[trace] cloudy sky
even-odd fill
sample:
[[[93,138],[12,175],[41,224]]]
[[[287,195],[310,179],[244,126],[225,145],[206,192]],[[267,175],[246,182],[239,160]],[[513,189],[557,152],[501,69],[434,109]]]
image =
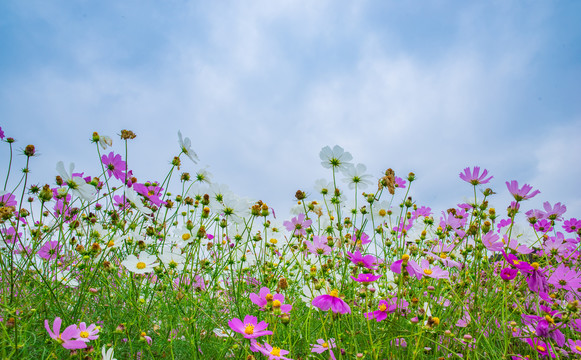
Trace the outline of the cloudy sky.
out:
[[[418,203],[441,211],[467,199],[472,189],[457,177],[465,166],[481,165],[495,176],[490,186],[498,193],[491,201],[500,210],[510,202],[504,181],[513,180],[530,184],[542,193],[524,207],[539,207],[543,201],[566,203],[569,217],[581,217],[581,22],[581,1],[466,1],[286,1],[79,1],[7,0],[0,3],[0,127],[17,141],[16,150],[33,143],[40,154],[31,164],[34,183],[53,183],[57,161],[74,162],[79,170],[96,176],[99,163],[95,147],[89,140],[93,131],[113,137],[115,153],[124,151],[118,135],[121,129],[132,129],[138,137],[129,144],[129,165],[140,180],[162,180],[170,167],[168,162],[178,153],[177,130],[190,138],[201,160],[197,166],[185,161],[183,170],[192,172],[208,165],[215,182],[228,184],[238,195],[264,200],[284,215],[293,204],[294,193],[299,188],[312,193],[315,180],[331,174],[320,166],[319,152],[324,145],[341,145],[376,178],[390,166],[402,177],[412,170],[418,176],[411,193]],[[0,148],[0,166],[4,177],[8,156],[8,146]],[[18,155],[16,167],[22,169],[24,157]]]

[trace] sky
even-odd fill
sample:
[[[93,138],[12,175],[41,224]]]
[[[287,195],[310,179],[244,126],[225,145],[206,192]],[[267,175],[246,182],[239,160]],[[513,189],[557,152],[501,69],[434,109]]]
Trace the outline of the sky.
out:
[[[129,143],[128,164],[140,181],[162,181],[170,168],[169,161],[180,152],[177,131],[190,138],[200,161],[196,166],[184,158],[182,170],[193,173],[206,167],[215,183],[225,183],[239,196],[263,200],[286,218],[298,188],[319,199],[313,188],[317,178],[330,179],[331,173],[320,165],[319,152],[325,146],[339,145],[352,154],[354,163],[363,163],[376,180],[389,167],[401,178],[414,171],[417,178],[409,192],[418,205],[431,206],[437,213],[473,197],[473,189],[457,177],[464,167],[481,166],[495,176],[489,185],[497,194],[489,200],[503,214],[511,199],[504,181],[530,184],[542,193],[522,205],[524,210],[558,202],[567,205],[566,217],[581,218],[581,22],[581,1],[343,1],[339,0],[223,1],[77,1],[9,0],[0,2],[0,127],[15,140],[15,151],[33,143],[40,154],[31,161],[31,183],[54,183],[56,162],[75,163],[77,170],[96,176],[100,168],[96,147],[89,141],[94,131],[113,138],[113,147],[105,152],[125,153],[118,135],[123,128],[134,131],[138,137]],[[10,150],[5,142],[0,149],[0,176],[5,176]],[[24,167],[24,156],[14,156],[16,170]]]

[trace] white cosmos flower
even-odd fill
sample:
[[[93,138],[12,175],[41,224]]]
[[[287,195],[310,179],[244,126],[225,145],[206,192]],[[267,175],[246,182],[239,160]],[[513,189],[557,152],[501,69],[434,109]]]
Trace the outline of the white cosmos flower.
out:
[[[108,136],[99,136],[99,143],[104,151],[107,147],[108,146],[112,146],[112,139]]]
[[[143,251],[139,253],[138,257],[132,254],[127,257],[121,264],[130,271],[137,274],[143,274],[152,272],[158,260],[156,256],[147,253]]]
[[[183,270],[186,259],[181,253],[181,249],[177,248],[164,247],[159,257],[160,259],[168,269],[173,269],[179,271]]]
[[[130,188],[125,188],[125,196],[127,200],[128,200],[136,206],[139,211],[146,215],[150,215],[154,212],[152,210],[144,206],[143,203],[134,190]]]
[[[366,168],[365,164],[358,164],[355,166],[351,164],[347,164],[343,173],[346,177],[342,180],[347,183],[350,189],[355,189],[355,185],[360,189],[364,189],[373,183],[371,181],[372,176],[368,174],[365,174]]]
[[[199,160],[199,159],[197,155],[191,148],[191,141],[187,136],[184,140],[182,137],[181,131],[178,131],[178,134],[179,144],[182,152],[191,159],[196,165]]]
[[[114,358],[113,359],[114,353],[114,348],[112,347],[107,350],[105,345],[103,345],[102,350],[102,360],[118,360]]]
[[[314,190],[318,193],[324,195],[330,194],[332,196],[334,193],[334,188],[333,183],[321,178],[321,179],[316,180]]]
[[[57,164],[56,169],[59,174],[70,189],[83,199],[87,201],[91,201],[97,192],[95,188],[91,185],[87,184],[83,178],[79,176],[72,176],[74,169],[74,163],[69,164],[69,172],[65,171],[64,162],[60,161]]]
[[[349,152],[345,152],[343,148],[337,145],[335,145],[332,150],[329,146],[324,147],[320,152],[319,156],[322,161],[321,164],[324,167],[329,169],[336,168],[340,171],[344,171],[347,165],[352,160],[352,156]]]
[[[224,214],[225,218],[239,224],[243,222],[242,218],[247,217],[250,213],[250,206],[248,201],[244,199],[240,198],[235,195],[229,194],[223,198],[222,205],[219,211]]]

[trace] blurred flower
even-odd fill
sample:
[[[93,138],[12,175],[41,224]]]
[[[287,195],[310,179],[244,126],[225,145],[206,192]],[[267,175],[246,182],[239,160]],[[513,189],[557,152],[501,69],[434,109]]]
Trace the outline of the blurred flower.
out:
[[[114,354],[114,348],[112,347],[107,350],[105,345],[103,345],[102,350],[102,355],[103,359],[101,360],[115,360],[117,359],[113,358]]]
[[[287,230],[292,232],[292,234],[296,236],[296,235],[301,234],[306,237],[306,229],[313,223],[311,219],[305,220],[305,214],[299,214],[298,217],[294,217],[289,221],[285,221],[283,224]]]
[[[373,183],[371,181],[372,176],[368,174],[364,174],[367,168],[364,164],[358,164],[355,166],[352,164],[347,164],[343,172],[344,176],[343,181],[347,183],[350,189],[355,189],[356,185],[360,189],[364,189]]]

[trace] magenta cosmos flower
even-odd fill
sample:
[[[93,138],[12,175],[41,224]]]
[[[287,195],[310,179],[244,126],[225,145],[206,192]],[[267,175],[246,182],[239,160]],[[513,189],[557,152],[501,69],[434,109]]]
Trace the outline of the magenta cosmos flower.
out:
[[[161,196],[164,189],[160,187],[155,183],[148,185],[138,183],[133,185],[133,189],[138,193],[145,197],[157,206],[160,206],[166,203],[160,199],[160,194]]]
[[[265,310],[269,307],[281,309],[280,310],[281,313],[289,313],[292,309],[292,305],[288,304],[284,304],[284,295],[278,293],[273,295],[267,287],[262,287],[259,292],[259,294],[251,293],[249,297],[252,302],[262,308],[260,310]]]
[[[324,311],[331,309],[334,313],[340,313],[342,314],[351,313],[351,310],[348,304],[339,297],[338,290],[334,289],[328,294],[326,294],[315,297],[312,302],[312,305],[317,307]]]
[[[493,176],[486,178],[488,172],[485,168],[480,175],[480,166],[475,166],[471,172],[469,167],[465,168],[463,173],[460,173],[459,176],[461,179],[475,186],[479,184],[485,184],[489,182],[493,177]]]
[[[117,154],[116,156],[112,151],[107,155],[103,155],[101,159],[103,164],[105,167],[110,178],[113,175],[116,179],[124,181],[125,179],[126,163],[122,159],[121,155]]]
[[[334,360],[336,359],[332,350],[331,349],[336,347],[335,340],[334,338],[330,338],[327,342],[323,339],[319,339],[317,340],[317,344],[311,344],[312,348],[311,347],[311,352],[315,352],[316,353],[321,354],[326,351],[329,351],[330,355],[330,359]]]
[[[48,320],[45,320],[45,328],[49,334],[50,337],[60,343],[64,348],[69,349],[77,349],[86,348],[87,346],[85,342],[77,339],[80,335],[80,331],[76,325],[69,325],[61,334],[60,331],[62,321],[60,317],[56,317],[53,323],[52,330],[49,326]]]
[[[510,182],[506,182],[508,190],[513,196],[517,202],[529,199],[535,196],[541,192],[536,190],[529,194],[533,187],[528,184],[524,184],[521,189],[518,187],[518,183],[515,179]]]
[[[357,277],[351,276],[351,278],[355,281],[360,282],[364,284],[368,284],[375,281],[379,279],[383,275],[377,275],[360,273]]]
[[[377,259],[371,254],[363,256],[359,250],[357,250],[353,253],[347,252],[347,255],[348,253],[350,259],[355,265],[367,268],[371,270],[376,270],[377,268]]]
[[[272,331],[264,330],[268,327],[268,323],[262,321],[259,323],[257,323],[257,317],[250,315],[246,315],[243,323],[240,319],[236,318],[229,321],[228,324],[233,331],[243,334],[244,338],[251,339],[256,338],[262,336],[268,335],[272,335],[274,333]]]
[[[294,217],[289,221],[285,221],[283,224],[287,230],[292,232],[292,235],[296,235],[301,234],[306,237],[306,229],[313,223],[311,219],[305,220],[305,214],[299,214],[298,217]]]
[[[61,249],[59,242],[55,240],[56,241],[48,241],[39,249],[37,254],[42,258],[46,260],[53,260],[57,258],[57,256]]]

